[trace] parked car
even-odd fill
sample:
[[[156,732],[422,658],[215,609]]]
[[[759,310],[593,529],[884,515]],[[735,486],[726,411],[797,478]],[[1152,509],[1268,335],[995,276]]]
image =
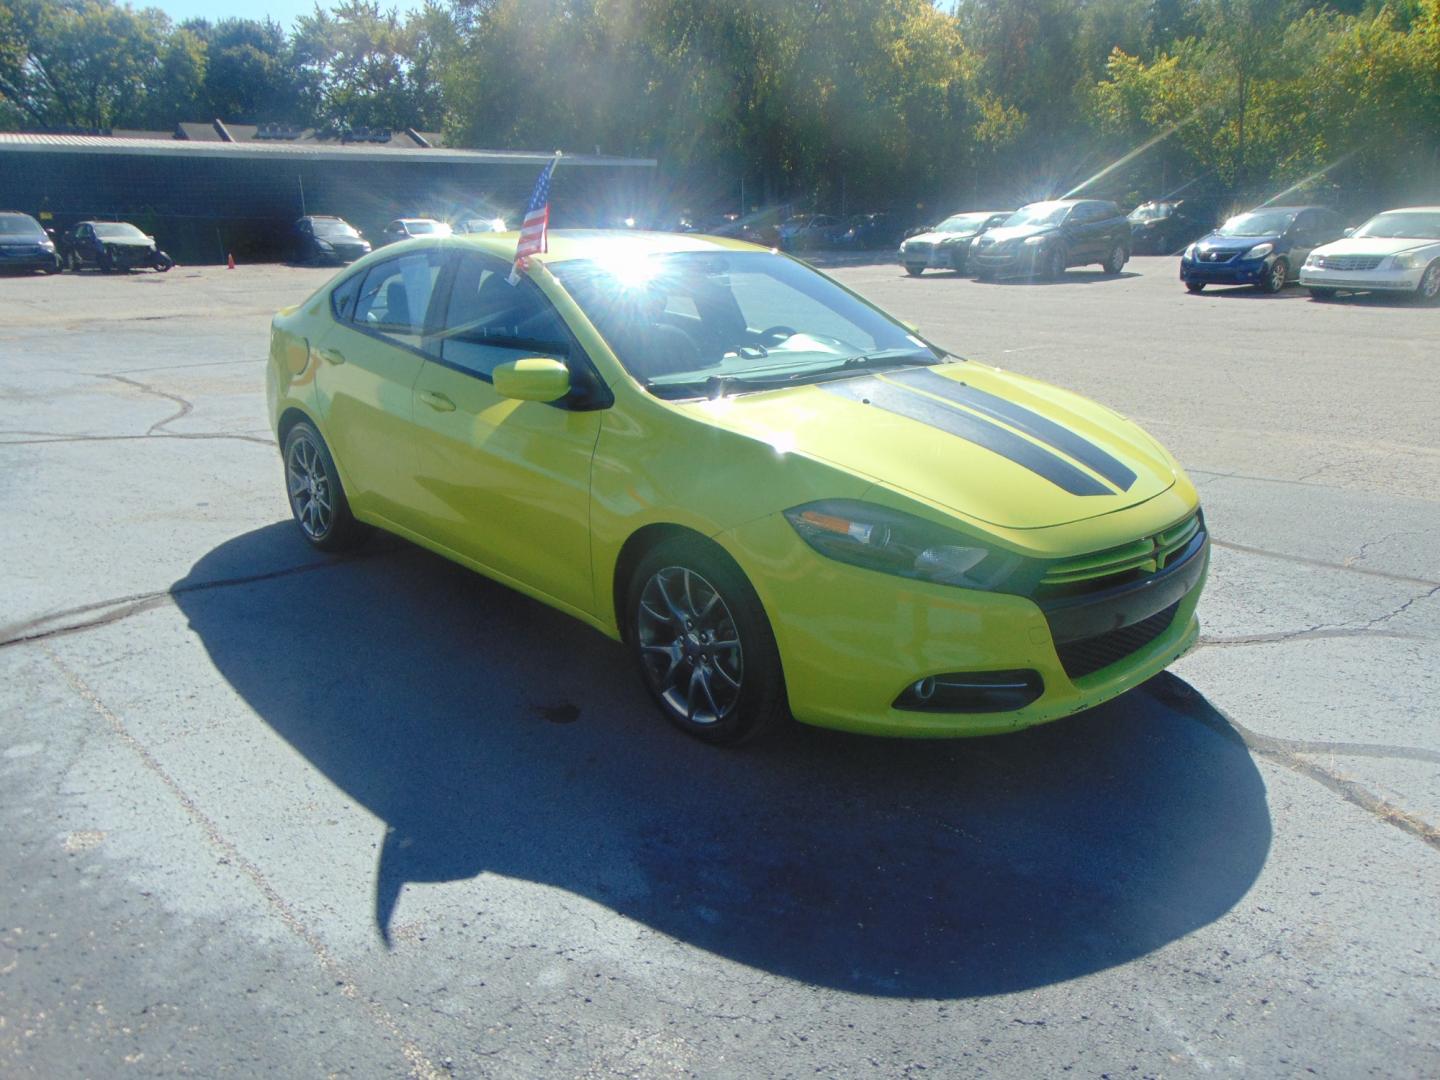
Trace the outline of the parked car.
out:
[[[974,241],[969,257],[972,268],[983,281],[1003,276],[1023,276],[1058,279],[1068,267],[1097,263],[1109,274],[1119,274],[1131,255],[1131,233],[1129,222],[1113,201],[1077,199],[1048,201],[1027,205]]]
[[[174,266],[174,260],[158,248],[155,239],[132,224],[124,222],[86,221],[78,224],[61,236],[59,253],[65,266],[72,271],[78,271],[88,265],[106,272],[126,272],[137,268],[146,267],[165,273]]]
[[[1365,291],[1412,292],[1418,301],[1434,304],[1440,297],[1440,205],[1392,210],[1376,215],[1346,237],[1314,249],[1304,263],[1300,273],[1300,282],[1315,299],[1329,299],[1338,291],[1356,292]]]
[[[298,220],[295,225],[299,262],[346,264],[371,252],[371,246],[353,226],[341,218],[327,215],[309,215]]]
[[[465,215],[452,224],[453,232],[458,235],[484,234],[488,233],[505,232],[509,229],[504,216],[494,215],[486,216],[482,215]]]
[[[879,212],[870,212],[850,216],[842,225],[834,243],[839,247],[858,250],[893,248],[902,238],[904,230],[900,221],[894,214]]]
[[[778,226],[778,247],[787,252],[809,250],[832,246],[843,231],[843,226],[839,219],[827,214],[803,214],[793,216]]]
[[[453,230],[449,224],[432,218],[400,218],[390,222],[383,231],[380,246],[422,236],[433,236],[440,237],[452,235]]]
[[[898,254],[901,263],[910,275],[919,277],[927,268],[952,270],[963,273],[969,268],[969,255],[974,239],[1007,220],[1015,211],[969,211],[951,215],[929,230],[910,236],[900,244]]]
[[[1231,217],[1219,228],[1187,247],[1180,262],[1180,277],[1189,291],[1196,294],[1209,285],[1246,285],[1277,294],[1291,281],[1311,250],[1343,236],[1344,224],[1340,216],[1328,208],[1316,206],[1262,207]]]
[[[30,272],[39,271],[49,274],[57,273],[62,268],[54,241],[33,217],[20,212],[0,212],[0,272]]]
[[[1145,682],[1193,644],[1209,546],[1196,491],[1174,459],[1134,423],[1079,396],[946,353],[891,316],[802,263],[761,248],[675,234],[559,232],[512,287],[513,240],[500,236],[418,241],[399,252],[378,251],[273,320],[267,385],[270,418],[281,446],[285,488],[300,536],[327,552],[359,543],[371,525],[391,530],[565,612],[624,644],[662,714],[683,731],[713,743],[735,743],[787,718],[874,734],[952,736],[1007,732],[1078,712]]]
[[[1149,201],[1136,206],[1128,216],[1131,228],[1132,252],[1170,255],[1182,250],[1185,246],[1209,230],[1209,225],[1201,223],[1183,201]]]

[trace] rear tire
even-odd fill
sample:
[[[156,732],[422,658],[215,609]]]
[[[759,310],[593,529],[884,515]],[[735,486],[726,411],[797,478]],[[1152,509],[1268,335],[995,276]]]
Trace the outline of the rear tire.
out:
[[[778,726],[789,717],[784,680],[773,632],[756,593],[741,570],[723,550],[699,537],[681,537],[658,544],[641,559],[628,585],[625,618],[626,639],[646,687],[668,720],[684,733],[714,745],[738,745]]]
[[[913,277],[917,277],[923,274],[925,267],[912,264],[905,264],[905,270],[907,274]]]
[[[302,535],[311,546],[327,552],[338,552],[356,547],[368,537],[371,528],[354,518],[332,457],[322,437],[309,421],[299,421],[287,433],[282,450],[287,495],[295,521]]]

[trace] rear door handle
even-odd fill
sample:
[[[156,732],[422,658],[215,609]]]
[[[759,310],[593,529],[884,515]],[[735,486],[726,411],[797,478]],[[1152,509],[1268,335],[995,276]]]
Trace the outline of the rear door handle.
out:
[[[346,359],[342,353],[337,350],[321,348],[316,350],[317,355],[325,362],[332,365],[339,365],[345,363]]]
[[[443,394],[429,391],[423,391],[418,394],[422,401],[433,409],[440,412],[447,412],[454,411],[456,407],[453,401]]]

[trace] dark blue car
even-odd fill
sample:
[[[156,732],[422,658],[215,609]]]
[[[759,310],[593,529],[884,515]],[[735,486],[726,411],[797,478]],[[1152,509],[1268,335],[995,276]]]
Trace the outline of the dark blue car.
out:
[[[1187,247],[1180,262],[1180,277],[1189,291],[1198,293],[1208,285],[1246,285],[1276,294],[1297,276],[1311,249],[1341,238],[1345,222],[1333,210],[1318,206],[1260,207],[1230,218],[1219,228]]]

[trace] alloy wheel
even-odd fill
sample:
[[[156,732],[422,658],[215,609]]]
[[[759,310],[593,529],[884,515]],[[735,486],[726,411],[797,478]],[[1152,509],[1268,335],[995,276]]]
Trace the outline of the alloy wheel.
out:
[[[325,462],[319,450],[309,438],[296,438],[291,444],[286,457],[287,487],[292,511],[298,524],[312,541],[322,540],[329,533],[334,521],[332,486]]]
[[[1434,301],[1440,294],[1440,261],[1431,263],[1423,275],[1417,291],[1424,301]]]
[[[1278,293],[1283,290],[1287,281],[1287,265],[1284,259],[1277,259],[1270,270],[1268,283],[1269,291],[1273,293]]]
[[[644,670],[659,698],[676,716],[699,726],[713,725],[731,715],[739,702],[743,684],[743,654],[733,614],[716,588],[697,572],[680,565],[656,570],[642,589],[636,613],[636,637]]]

